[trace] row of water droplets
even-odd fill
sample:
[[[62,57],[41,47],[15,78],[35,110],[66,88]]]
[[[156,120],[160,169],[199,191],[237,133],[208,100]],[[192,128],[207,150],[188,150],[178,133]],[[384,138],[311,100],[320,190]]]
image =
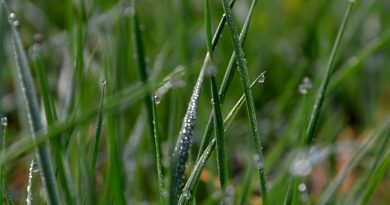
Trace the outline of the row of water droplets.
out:
[[[26,201],[27,205],[31,205],[32,203],[33,198],[32,197],[32,183],[33,173],[35,173],[39,171],[38,166],[34,160],[32,160],[30,164],[29,171],[28,179],[27,192],[27,196]]]
[[[11,12],[8,17],[9,21],[11,24],[12,25],[16,27],[20,26],[19,25],[19,20],[17,18],[16,14],[13,12]]]
[[[300,94],[305,95],[309,92],[308,91],[312,88],[312,84],[310,78],[306,77],[304,77],[301,83],[298,87],[298,90]]]

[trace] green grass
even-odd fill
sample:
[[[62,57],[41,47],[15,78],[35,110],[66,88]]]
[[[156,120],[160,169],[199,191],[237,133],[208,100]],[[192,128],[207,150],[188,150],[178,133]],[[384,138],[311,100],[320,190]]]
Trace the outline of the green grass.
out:
[[[125,1],[108,0],[51,2],[47,1],[20,1],[0,0],[0,118],[5,120],[0,125],[0,204],[24,204],[32,198],[32,204],[228,204],[304,204],[368,204],[389,205],[390,197],[386,195],[390,182],[389,168],[390,90],[389,14],[386,1],[334,1],[272,0],[168,1],[135,0]]]

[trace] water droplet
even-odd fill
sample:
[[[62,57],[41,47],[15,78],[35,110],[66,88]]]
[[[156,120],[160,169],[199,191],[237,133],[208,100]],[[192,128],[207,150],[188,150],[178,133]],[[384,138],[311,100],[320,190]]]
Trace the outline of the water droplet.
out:
[[[304,77],[303,81],[302,82],[299,86],[298,89],[300,94],[305,95],[307,94],[308,90],[310,90],[312,86],[311,80],[307,77]]]
[[[155,104],[160,104],[161,100],[160,96],[158,95],[154,95],[154,100]]]
[[[183,195],[186,199],[190,199],[191,197],[191,193],[189,189],[184,189],[183,191]]]
[[[312,169],[312,165],[309,160],[309,159],[306,153],[298,153],[296,157],[293,161],[290,166],[290,171],[293,175],[298,176],[302,176],[300,177],[306,176],[310,173]]]
[[[12,11],[9,15],[10,20],[11,19],[15,19],[16,18],[16,14],[13,12]]]
[[[36,173],[37,172],[39,171],[39,167],[37,163],[36,164],[35,160],[32,166],[32,172]]]
[[[305,192],[307,189],[306,185],[304,183],[300,183],[298,186],[298,190],[301,192]]]
[[[216,76],[217,72],[217,68],[212,64],[210,63],[207,67],[206,74],[209,76]]]
[[[102,86],[105,86],[106,84],[106,80],[104,79],[103,78],[100,82]]]
[[[265,75],[267,71],[265,71],[261,73],[259,78],[258,81],[258,82],[262,84],[263,83],[265,82]]]
[[[261,155],[256,154],[254,155],[253,156],[253,160],[255,165],[257,169],[263,169],[264,165],[263,161],[260,156]]]
[[[1,125],[3,126],[7,126],[8,124],[8,122],[7,117],[2,117],[1,120]]]

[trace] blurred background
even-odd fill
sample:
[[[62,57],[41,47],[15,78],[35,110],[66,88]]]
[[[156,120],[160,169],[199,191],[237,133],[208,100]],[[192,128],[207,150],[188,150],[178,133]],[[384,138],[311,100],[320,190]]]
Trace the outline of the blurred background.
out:
[[[309,112],[333,45],[340,23],[348,5],[348,1],[322,0],[260,0],[255,9],[244,48],[252,81],[262,72],[267,70],[264,83],[256,85],[253,92],[264,145],[265,164],[269,186],[277,185],[281,170],[288,170],[292,154],[299,152],[296,148],[307,120],[304,116]],[[63,121],[80,109],[73,102],[75,70],[79,40],[83,41],[82,80],[83,96],[81,100],[84,108],[98,105],[101,87],[100,82],[103,78],[119,91],[139,83],[139,76],[134,57],[131,17],[134,11],[130,1],[100,0],[85,0],[85,13],[79,1],[14,0],[7,2],[16,15],[20,34],[24,48],[27,53],[33,76],[38,75],[34,69],[38,65],[43,66],[50,94],[55,104],[59,121]],[[369,0],[365,1],[357,0],[335,62],[334,73],[317,128],[315,140],[311,148],[317,161],[307,174],[306,187],[300,199],[309,205],[317,199],[340,169],[352,156],[357,146],[369,137],[373,130],[378,127],[390,111],[390,1]],[[137,10],[142,26],[142,34],[149,74],[156,79],[181,68],[189,74],[179,79],[174,86],[161,98],[157,108],[162,144],[164,167],[168,166],[190,95],[207,50],[204,24],[203,1],[191,0],[137,0]],[[155,204],[158,200],[157,183],[152,154],[145,117],[142,101],[133,104],[121,112],[119,124],[120,148],[123,152],[123,168],[128,183],[127,194],[136,205],[144,202]],[[8,117],[7,146],[30,135],[22,99],[15,79],[15,64],[7,17],[2,10],[0,21],[0,116]],[[238,194],[247,167],[253,160],[254,148],[246,112],[243,108],[226,133],[227,139],[231,188]],[[16,203],[24,203],[25,199],[29,164],[34,155],[30,152],[7,164],[7,182],[10,193]],[[202,174],[197,199],[198,204],[214,203],[212,199],[217,189],[218,177],[214,154]],[[209,81],[205,79],[205,86],[202,90],[191,158],[195,160],[201,140],[211,109]],[[220,83],[233,50],[228,29],[225,30],[214,54],[214,64],[217,69],[217,79]],[[360,175],[370,168],[370,155],[345,180],[337,198],[347,198],[347,194],[356,184]],[[102,143],[96,180],[98,192],[102,192],[106,166],[106,123],[103,119]],[[243,92],[239,76],[236,74],[223,106],[224,117],[230,111]],[[372,200],[372,204],[389,204],[390,176],[388,171]],[[80,181],[77,147],[71,144],[77,142],[76,137],[72,137],[67,151],[71,170],[76,182]],[[237,0],[233,10],[237,26],[241,29],[251,4],[251,0]],[[213,32],[214,32],[223,13],[221,1],[210,0]],[[252,203],[259,203],[258,175],[254,175],[249,199]],[[93,121],[84,126],[87,143],[92,143],[95,126]],[[42,194],[39,177],[35,177],[33,182],[34,196],[39,201]],[[306,76],[312,87],[305,95],[298,88]],[[43,111],[38,85],[35,81],[39,101]],[[79,136],[75,130],[71,136]],[[274,190],[270,197],[278,195]],[[287,185],[280,189],[286,191]]]

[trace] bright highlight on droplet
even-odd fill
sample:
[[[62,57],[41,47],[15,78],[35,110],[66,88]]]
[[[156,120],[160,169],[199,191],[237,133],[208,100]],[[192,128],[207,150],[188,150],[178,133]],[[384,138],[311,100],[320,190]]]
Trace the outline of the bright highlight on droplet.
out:
[[[265,71],[261,73],[258,81],[260,83],[264,83],[265,81],[265,75],[267,71]]]
[[[160,96],[156,95],[154,95],[154,98],[153,96],[155,104],[160,104],[161,100]]]
[[[1,125],[3,126],[7,126],[8,124],[8,122],[7,117],[2,117],[0,121]]]
[[[298,89],[300,94],[305,95],[306,95],[311,88],[312,88],[312,84],[310,78],[306,77],[305,76],[302,82],[299,86]]]

